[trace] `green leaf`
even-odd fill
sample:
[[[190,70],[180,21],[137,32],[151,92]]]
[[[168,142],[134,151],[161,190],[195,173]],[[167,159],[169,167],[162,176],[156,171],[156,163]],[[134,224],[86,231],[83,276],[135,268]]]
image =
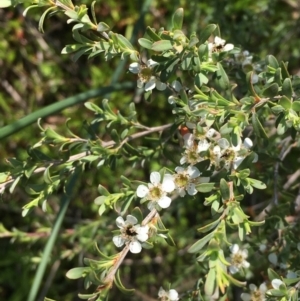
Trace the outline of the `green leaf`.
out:
[[[98,191],[101,195],[105,196],[109,196],[110,194],[106,188],[100,184],[98,186]]]
[[[285,62],[281,61],[280,66],[281,66],[282,74],[283,79],[289,78],[290,76],[288,72],[287,67],[288,63],[283,63]]]
[[[227,90],[229,88],[230,84],[229,79],[224,69],[220,63],[219,62],[217,63],[218,71],[217,69],[215,79],[216,83],[221,90]]]
[[[292,109],[297,112],[299,112],[300,110],[300,101],[294,101],[292,104]]]
[[[285,78],[282,85],[282,94],[286,96],[289,99],[291,99],[293,95],[293,91],[291,79],[289,78]]]
[[[205,283],[204,290],[206,295],[211,296],[212,296],[215,291],[216,285],[216,273],[215,268],[211,268],[208,273]]]
[[[208,82],[209,81],[207,77],[202,73],[197,73],[194,79],[195,86],[196,84],[199,88],[204,84],[205,86]]]
[[[154,42],[152,45],[151,49],[154,51],[160,52],[162,51],[166,51],[172,49],[173,49],[173,45],[171,41],[167,40],[159,40],[161,41]]]
[[[246,282],[243,282],[239,281],[233,277],[229,274],[224,274],[227,279],[233,284],[239,287],[245,286],[246,284]]]
[[[4,172],[0,173],[0,183],[3,183],[9,180],[10,178],[10,173],[8,172]]]
[[[289,110],[291,108],[292,104],[291,100],[286,97],[287,96],[282,96],[279,101],[278,104],[284,108],[284,109]]]
[[[99,293],[87,294],[80,294],[79,292],[78,296],[80,299],[85,300],[95,300],[95,297],[99,295]],[[96,299],[100,301],[102,299]]]
[[[273,83],[270,85],[262,91],[262,95],[265,97],[273,97],[278,95],[279,87],[277,83]]]
[[[253,128],[256,134],[261,138],[268,140],[267,134],[266,133],[263,127],[258,118],[257,114],[254,111],[252,114],[252,122]]]
[[[74,268],[70,270],[66,273],[66,277],[70,279],[77,279],[82,278],[87,271],[88,269],[85,267],[76,267],[78,268]]]
[[[271,108],[272,112],[277,115],[280,114],[280,113],[285,111],[285,109],[280,105],[276,105],[272,107]]]
[[[218,219],[214,221],[213,222],[206,225],[202,227],[197,229],[197,231],[204,233],[205,233],[213,229],[218,226],[218,225],[220,221],[220,219]]]
[[[272,55],[268,55],[266,58],[267,64],[273,68],[275,69],[279,68],[279,65],[277,59]]]
[[[105,32],[110,30],[110,29],[109,25],[105,24],[107,23],[101,22],[99,23],[98,23],[97,27],[97,31],[100,32]]]
[[[200,251],[214,236],[214,232],[213,232],[203,237],[203,238],[199,240],[191,246],[188,250],[189,253],[196,253]]]
[[[214,24],[210,24],[206,26],[200,33],[199,40],[200,44],[201,44],[205,43],[215,30],[217,27],[218,26]]]
[[[138,39],[138,42],[143,48],[148,49],[152,49],[153,42],[145,38],[142,38]]]
[[[254,101],[258,100],[260,99],[255,90],[252,83],[252,78],[254,73],[255,72],[251,71],[247,73],[246,77],[246,81],[248,85],[248,88],[251,94],[251,95],[255,97]],[[246,99],[248,99],[247,97]]]
[[[268,270],[268,277],[270,281],[274,280],[275,279],[281,279],[281,278],[275,271],[270,268]]]
[[[214,188],[215,183],[203,183],[196,185],[196,187],[197,191],[204,193],[212,191]]]
[[[54,10],[56,10],[56,9],[55,5],[54,7],[51,7],[46,10],[42,15],[40,18],[38,28],[40,32],[44,33],[43,26],[44,20],[48,13]]]
[[[52,184],[52,181],[50,171],[50,167],[52,166],[48,166],[45,170],[43,174],[43,176],[45,183],[50,184]]]
[[[136,290],[132,289],[126,289],[122,283],[120,277],[120,273],[118,269],[116,276],[114,278],[114,282],[119,289],[120,289],[122,293],[126,294],[130,294]]]
[[[248,178],[249,183],[254,187],[258,189],[266,189],[267,185],[262,182],[258,180],[252,178]]]
[[[230,199],[230,190],[228,185],[225,179],[222,178],[220,182],[220,190],[222,198],[222,199],[226,201]]]
[[[19,176],[15,179],[14,180],[9,189],[9,192],[12,194],[15,188],[19,182],[22,176]]]
[[[141,224],[141,223],[143,220],[143,215],[141,209],[139,207],[135,207],[131,212],[131,216],[132,215],[137,218],[139,224]]]
[[[179,29],[180,31],[182,28],[184,14],[184,12],[183,8],[178,8],[175,12],[172,18],[172,24],[173,30]]]
[[[127,38],[126,39],[123,35],[119,34],[115,34],[117,35],[117,37],[119,44],[120,45],[127,49],[134,50],[135,50],[134,48]]]
[[[18,1],[10,0],[0,0],[0,8],[3,8],[11,6],[18,4]]]
[[[154,41],[160,41],[161,39],[155,32],[153,28],[152,30],[152,28],[148,26],[146,29],[146,34]]]

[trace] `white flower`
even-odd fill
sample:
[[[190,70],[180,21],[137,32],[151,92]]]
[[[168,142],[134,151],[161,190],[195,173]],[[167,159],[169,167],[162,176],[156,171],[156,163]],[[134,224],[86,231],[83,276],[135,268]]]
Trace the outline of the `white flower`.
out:
[[[141,225],[137,224],[138,220],[133,216],[132,215],[128,215],[126,219],[126,221],[124,221],[123,217],[119,216],[116,220],[116,224],[120,229],[121,234],[113,237],[113,241],[114,243],[117,247],[121,247],[125,244],[129,243],[130,251],[133,253],[140,253],[142,248],[141,242],[145,242],[148,239],[149,235],[148,236],[149,227],[148,225],[144,226],[139,226]]]
[[[204,157],[201,157],[199,153],[205,151],[210,147],[210,143],[205,139],[200,140],[198,143],[195,140],[195,136],[190,133],[186,133],[183,138],[184,140],[185,152],[184,150],[183,156],[180,160],[180,164],[189,163],[187,164],[194,165],[201,161],[205,159]]]
[[[197,167],[192,166],[188,166],[186,169],[182,167],[176,167],[175,170],[178,174],[173,175],[175,184],[178,192],[181,197],[184,197],[186,193],[185,190],[187,191],[189,195],[194,195],[198,192],[197,191],[195,187],[196,179],[200,176],[200,172]]]
[[[237,169],[249,152],[253,145],[252,139],[246,137],[242,145],[241,141],[237,146],[231,145],[227,139],[222,138],[218,140],[218,145],[214,147],[211,156],[211,161],[217,168],[220,167],[220,163],[223,162],[223,167],[228,170],[232,169]],[[253,163],[257,161],[257,157],[253,159]]]
[[[248,251],[246,250],[241,250],[237,244],[235,244],[230,247],[230,249],[232,254],[231,255],[230,259],[231,265],[229,268],[229,269],[232,274],[236,273],[242,268],[248,268],[250,265],[250,263],[246,261],[246,260],[248,256]]]
[[[211,54],[214,52],[227,52],[233,49],[234,47],[234,45],[232,44],[226,44],[226,41],[217,36],[216,36],[213,43],[209,43],[208,46],[209,51],[209,55],[211,58]]]
[[[171,192],[175,189],[175,184],[172,175],[166,173],[162,182],[161,181],[161,176],[159,172],[152,172],[150,175],[150,182],[148,186],[144,185],[139,185],[137,189],[137,196],[141,198],[145,198],[151,201],[148,203],[148,207],[151,211],[154,207],[159,210],[162,208],[168,208],[171,203],[171,198],[166,195]]]
[[[161,286],[160,288],[158,294],[159,299],[162,301],[175,301],[179,300],[178,293],[176,290],[172,289],[170,289],[167,293]]]
[[[279,289],[281,285],[284,285],[283,281],[279,279],[273,279],[271,282],[272,285],[274,289]]]
[[[145,91],[149,91],[154,89],[155,88],[156,88],[161,91],[165,90],[167,86],[165,85],[167,84],[163,83],[153,75],[152,69],[153,67],[158,65],[158,63],[150,59],[151,60],[148,60],[146,65],[142,65],[136,62],[130,64],[129,69],[129,71],[135,74],[138,74],[139,80],[138,78],[137,85],[139,88],[143,88],[143,87],[145,83]]]
[[[256,285],[252,284],[249,285],[250,290],[250,294],[248,293],[242,293],[241,295],[241,299],[244,301],[264,301],[266,300],[265,295],[267,288],[266,283],[262,283],[258,289]]]

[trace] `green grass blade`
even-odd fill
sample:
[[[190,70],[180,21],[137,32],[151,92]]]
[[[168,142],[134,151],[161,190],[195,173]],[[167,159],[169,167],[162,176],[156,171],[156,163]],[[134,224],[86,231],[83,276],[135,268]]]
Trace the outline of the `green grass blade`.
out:
[[[51,233],[45,247],[42,257],[35,275],[35,277],[32,285],[30,291],[27,301],[36,301],[36,297],[38,293],[48,262],[49,259],[56,240],[63,221],[68,207],[70,202],[71,198],[70,196],[64,195],[61,201],[61,206],[56,219]],[[71,180],[69,183],[70,186],[74,188],[77,177],[78,174],[74,173]]]
[[[129,82],[124,82],[126,83],[118,84],[116,83],[110,86],[102,88],[90,90],[68,98],[50,105],[46,107],[32,113],[4,127],[0,128],[0,140],[15,133],[21,130],[31,124],[36,122],[40,118],[46,117],[63,110],[69,107],[86,101],[92,98],[105,95],[112,92],[116,91],[132,89],[135,85],[135,83]]]

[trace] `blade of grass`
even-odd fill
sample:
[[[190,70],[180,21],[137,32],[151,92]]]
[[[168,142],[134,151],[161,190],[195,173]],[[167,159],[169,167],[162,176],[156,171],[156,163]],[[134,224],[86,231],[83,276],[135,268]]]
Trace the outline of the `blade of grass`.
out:
[[[116,83],[110,86],[102,88],[90,90],[71,97],[65,99],[50,105],[46,107],[32,113],[4,127],[0,128],[0,140],[17,132],[23,129],[29,125],[36,122],[40,118],[46,117],[63,110],[69,107],[86,101],[92,98],[105,95],[111,93],[115,91],[126,90],[132,89],[135,85],[135,83],[129,82],[124,82],[126,83],[118,84]]]
[[[58,213],[51,233],[44,249],[44,251],[33,281],[27,301],[35,301],[47,266],[50,256],[56,240],[63,221],[72,196],[67,196],[66,194],[62,197],[60,209]],[[70,187],[74,187],[79,173],[74,173],[69,183]]]

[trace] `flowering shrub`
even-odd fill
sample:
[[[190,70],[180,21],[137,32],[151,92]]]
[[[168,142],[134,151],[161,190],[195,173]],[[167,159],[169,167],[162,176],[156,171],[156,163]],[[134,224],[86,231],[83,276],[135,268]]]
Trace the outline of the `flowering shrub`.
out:
[[[184,11],[180,8],[175,11],[170,29],[147,27],[137,50],[123,35],[113,32],[108,24],[97,21],[92,5],[91,18],[85,5],[76,6],[69,0],[54,1],[44,1],[38,5],[48,7],[40,21],[40,29],[47,13],[62,12],[69,18],[68,23],[73,23],[73,33],[76,43],[65,47],[61,53],[75,55],[77,60],[84,55],[91,57],[102,55],[108,60],[119,57],[131,59],[128,69],[132,73],[132,80],[147,100],[157,93],[162,93],[172,112],[173,123],[150,128],[140,122],[134,103],[128,104],[129,112],[126,116],[111,107],[107,99],[99,106],[92,102],[85,102],[85,107],[96,115],[88,131],[93,134],[82,138],[71,132],[69,137],[65,137],[50,128],[44,129],[39,123],[43,137],[30,148],[28,159],[24,161],[10,160],[11,170],[1,174],[1,192],[10,187],[11,193],[17,185],[25,184],[33,199],[22,208],[24,216],[37,206],[47,207],[47,198],[59,189],[63,189],[66,200],[70,200],[77,177],[84,172],[87,166],[113,167],[122,157],[142,169],[153,160],[157,160],[157,169],[150,172],[150,183],[145,183],[124,174],[121,178],[123,186],[118,192],[111,193],[99,183],[100,196],[94,200],[101,216],[105,216],[112,208],[118,213],[116,234],[109,239],[121,252],[111,255],[105,253],[113,251],[111,247],[97,247],[99,257],[95,259],[84,259],[84,266],[72,268],[66,275],[71,279],[84,278],[85,289],[94,288],[92,293],[79,295],[81,299],[96,300],[107,300],[110,289],[115,285],[124,293],[131,292],[123,286],[119,272],[128,252],[144,254],[150,249],[164,243],[176,246],[176,231],[166,229],[164,216],[176,202],[189,206],[200,202],[205,207],[210,207],[210,217],[204,216],[195,211],[195,226],[201,224],[198,230],[201,236],[191,235],[183,248],[190,254],[189,260],[202,267],[194,281],[194,287],[164,290],[160,288],[158,292],[158,300],[224,300],[233,296],[233,287],[244,287],[240,292],[241,300],[298,300],[299,274],[299,255],[297,207],[294,211],[296,217],[290,222],[285,211],[278,210],[282,200],[294,205],[296,199],[295,189],[299,186],[295,180],[298,167],[292,166],[289,172],[282,163],[298,145],[300,125],[300,100],[299,77],[288,74],[287,64],[270,55],[257,64],[250,53],[222,40],[217,24],[208,24],[199,34],[189,33],[182,29]],[[253,195],[259,198],[260,190],[271,189],[272,199],[268,200],[269,206],[258,215],[247,214],[245,203],[248,199],[253,200]],[[107,141],[92,132],[94,124],[104,124],[112,140]],[[131,144],[133,140],[159,132],[158,138],[147,146]],[[59,159],[49,158],[42,152],[45,146],[58,148],[61,152]],[[165,166],[159,158],[168,150],[168,145],[172,148]],[[33,175],[43,172],[43,182],[36,183]],[[291,191],[285,199],[279,192],[281,188]],[[264,278],[247,287],[247,282],[256,282],[255,274]],[[115,123],[124,128],[119,132],[114,128]],[[12,4],[6,0],[2,6]],[[288,178],[285,186],[280,182]]]

